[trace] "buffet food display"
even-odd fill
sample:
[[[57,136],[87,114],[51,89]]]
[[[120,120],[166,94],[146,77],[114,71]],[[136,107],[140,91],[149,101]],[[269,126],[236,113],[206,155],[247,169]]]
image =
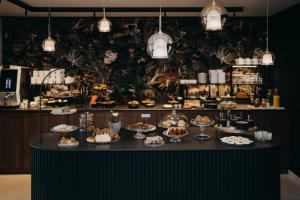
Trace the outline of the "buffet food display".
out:
[[[119,141],[121,139],[119,135],[111,129],[110,128],[106,128],[102,129],[96,128],[91,136],[87,137],[86,140],[87,142],[91,143],[106,144]]]
[[[224,145],[236,146],[240,147],[247,146],[254,144],[254,141],[246,137],[238,136],[227,136],[225,137],[221,137],[220,139],[221,143],[226,144]]]
[[[73,137],[69,138],[69,139],[65,137],[62,137],[59,142],[58,145],[58,147],[63,148],[70,148],[79,146],[79,142]]]

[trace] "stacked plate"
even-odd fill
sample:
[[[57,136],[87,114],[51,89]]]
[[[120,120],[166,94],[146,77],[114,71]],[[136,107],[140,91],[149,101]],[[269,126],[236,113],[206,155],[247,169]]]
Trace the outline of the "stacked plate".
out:
[[[206,84],[207,82],[207,74],[205,73],[198,73],[198,82],[201,84]]]
[[[218,71],[216,70],[209,70],[209,77],[210,83],[214,84],[218,83]]]

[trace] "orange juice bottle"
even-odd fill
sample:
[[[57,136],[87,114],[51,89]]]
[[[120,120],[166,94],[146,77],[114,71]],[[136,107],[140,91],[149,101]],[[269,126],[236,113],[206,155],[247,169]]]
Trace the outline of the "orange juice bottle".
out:
[[[276,89],[274,90],[273,101],[273,107],[280,107],[280,96],[278,94],[278,89]]]

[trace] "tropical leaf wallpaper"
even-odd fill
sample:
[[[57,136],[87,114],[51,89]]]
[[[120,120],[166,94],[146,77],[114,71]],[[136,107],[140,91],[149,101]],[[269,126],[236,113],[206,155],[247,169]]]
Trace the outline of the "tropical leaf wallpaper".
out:
[[[259,57],[265,45],[265,20],[260,18],[243,18],[233,17],[228,19],[225,30],[218,32],[207,32],[203,30],[199,18],[185,18],[163,17],[163,31],[171,36],[175,43],[175,52],[169,60],[152,60],[147,53],[147,39],[158,30],[158,18],[111,18],[114,30],[110,33],[99,33],[96,29],[98,18],[52,18],[52,36],[57,42],[57,50],[53,53],[46,53],[42,51],[41,45],[47,34],[47,18],[33,18],[29,17],[19,18],[3,17],[3,63],[26,66],[32,69],[46,69],[54,67],[65,67],[70,75],[80,75],[82,79],[88,83],[96,82],[108,84],[115,96],[121,96],[133,90],[137,93],[150,91],[158,95],[164,95],[176,91],[179,78],[196,78],[197,73],[214,68],[221,68],[228,70],[236,57]]]

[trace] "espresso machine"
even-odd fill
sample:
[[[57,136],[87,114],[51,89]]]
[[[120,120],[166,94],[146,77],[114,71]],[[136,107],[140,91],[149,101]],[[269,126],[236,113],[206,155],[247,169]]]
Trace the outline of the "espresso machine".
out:
[[[29,82],[29,68],[24,67],[20,66],[15,66],[11,65],[8,67],[0,67],[0,107],[17,107],[19,106],[22,99],[28,97]]]

